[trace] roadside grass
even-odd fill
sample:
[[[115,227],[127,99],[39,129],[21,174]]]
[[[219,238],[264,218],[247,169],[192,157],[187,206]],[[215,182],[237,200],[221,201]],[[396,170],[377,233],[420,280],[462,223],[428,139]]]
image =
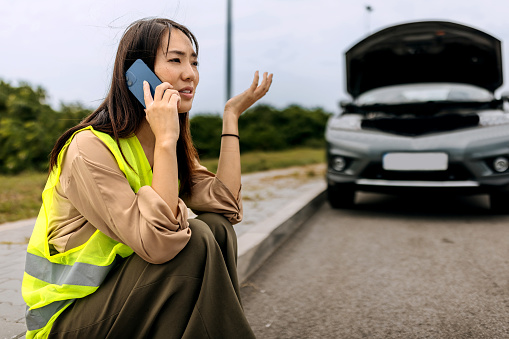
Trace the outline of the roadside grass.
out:
[[[258,151],[241,154],[241,158],[242,174],[249,173],[296,166],[302,166],[311,164],[324,163],[325,161],[325,149],[309,148],[298,148],[289,150],[264,152]],[[205,166],[210,171],[215,173],[217,170],[218,159],[201,159],[201,164]]]
[[[47,173],[28,172],[17,175],[0,175],[0,223],[36,217],[40,209],[42,200],[41,196],[47,177]]]
[[[41,196],[47,177],[47,173],[43,173],[27,172],[16,175],[0,175],[0,224],[7,222],[36,217],[39,211],[42,201]],[[242,173],[248,173],[295,166],[300,166],[325,162],[325,151],[322,149],[310,148],[301,148],[297,149],[273,152],[252,152],[241,154]],[[218,159],[204,159],[200,162],[215,174],[217,170]]]

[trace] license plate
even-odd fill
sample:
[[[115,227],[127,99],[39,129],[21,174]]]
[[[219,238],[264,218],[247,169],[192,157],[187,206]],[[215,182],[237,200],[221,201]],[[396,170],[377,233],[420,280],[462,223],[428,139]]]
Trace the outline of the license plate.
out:
[[[385,170],[408,171],[440,171],[447,170],[448,166],[448,156],[446,153],[438,152],[428,152],[424,153],[388,153],[383,156],[383,167]]]

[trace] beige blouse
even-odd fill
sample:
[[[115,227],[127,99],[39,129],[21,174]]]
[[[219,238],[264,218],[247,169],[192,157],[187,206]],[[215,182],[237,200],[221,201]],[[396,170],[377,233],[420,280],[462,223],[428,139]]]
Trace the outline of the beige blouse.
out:
[[[192,178],[191,188],[192,192],[191,198],[183,200],[179,198],[178,210],[176,216],[161,197],[149,186],[142,186],[138,192],[134,193],[112,154],[106,145],[90,131],[82,131],[75,136],[63,158],[60,179],[55,191],[48,229],[48,236],[50,248],[53,253],[63,252],[85,243],[97,229],[115,240],[127,245],[146,261],[153,263],[163,263],[171,259],[183,249],[191,236],[191,231],[188,227],[188,206],[197,214],[204,212],[215,212],[223,215],[233,224],[240,222],[242,218],[242,207],[240,191],[237,199],[222,182],[204,167],[199,165]]]

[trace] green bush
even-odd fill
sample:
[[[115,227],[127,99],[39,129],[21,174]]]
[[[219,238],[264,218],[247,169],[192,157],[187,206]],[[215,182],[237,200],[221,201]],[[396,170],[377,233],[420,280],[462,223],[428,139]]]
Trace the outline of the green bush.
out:
[[[190,123],[191,133],[193,138],[193,142],[200,156],[205,158],[218,157],[221,143],[220,137],[222,130],[222,119],[219,115],[201,114],[192,117]]]
[[[324,146],[324,134],[325,126],[330,114],[320,108],[306,109],[296,105],[292,105],[280,110],[268,105],[258,105],[244,113],[239,120],[240,143],[242,151],[266,151],[283,150],[298,147],[311,147],[318,148]],[[191,132],[196,146],[201,156],[205,158],[217,157],[219,153],[220,138],[222,123],[220,115],[196,115],[191,118]]]

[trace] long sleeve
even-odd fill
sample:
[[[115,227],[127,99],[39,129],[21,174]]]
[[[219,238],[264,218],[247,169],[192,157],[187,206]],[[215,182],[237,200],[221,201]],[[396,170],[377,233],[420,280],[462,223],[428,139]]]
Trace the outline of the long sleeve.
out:
[[[221,214],[233,224],[239,223],[242,219],[243,208],[240,189],[236,198],[232,193],[214,174],[207,170],[204,166],[197,164],[197,168],[192,178],[191,189],[192,195],[184,197],[185,204],[197,214],[204,212],[212,212]]]
[[[60,179],[60,198],[62,204],[68,201],[77,212],[77,220],[73,220],[74,225],[77,222],[88,223],[110,237],[129,246],[141,257],[145,260],[152,263],[162,263],[171,259],[185,247],[191,235],[187,220],[188,216],[187,207],[183,201],[179,199],[178,212],[174,215],[169,207],[159,195],[149,186],[142,186],[138,192],[134,193],[107,146],[90,132],[84,131],[75,136],[69,147],[64,159]],[[56,238],[65,239],[66,233],[65,228],[57,224],[52,226],[54,247],[58,250]],[[66,248],[72,241],[76,244],[82,242],[73,235],[67,239]]]

